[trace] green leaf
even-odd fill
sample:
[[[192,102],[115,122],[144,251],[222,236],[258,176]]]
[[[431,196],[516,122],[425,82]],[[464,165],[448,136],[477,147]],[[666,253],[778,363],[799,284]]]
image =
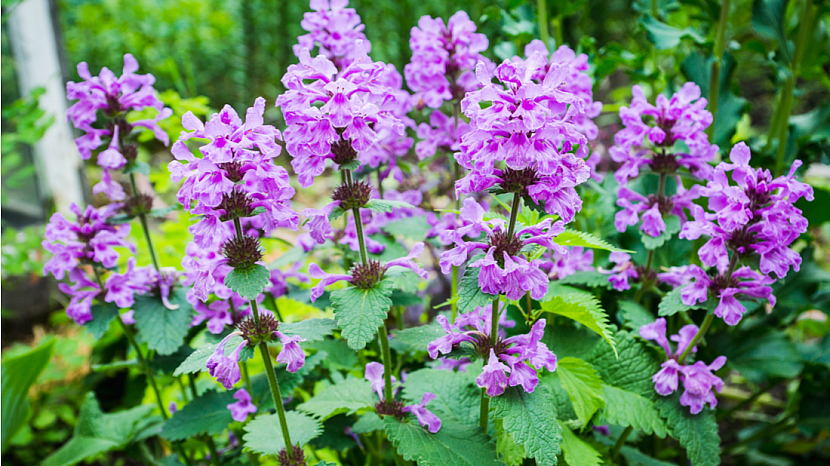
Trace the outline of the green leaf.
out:
[[[802,357],[786,333],[767,327],[760,327],[734,335],[722,334],[710,337],[710,343],[717,353],[727,357],[727,364],[746,378],[755,383],[760,383],[773,377],[791,378],[797,376],[802,370]]]
[[[680,393],[676,392],[668,397],[661,397],[657,400],[656,405],[662,417],[665,418],[669,433],[673,438],[677,439],[686,450],[689,459],[694,466],[716,466],[720,464],[720,438],[718,434],[718,427],[715,417],[714,410],[707,408],[695,415],[690,414],[689,408],[679,405]]]
[[[169,355],[162,355],[158,354],[154,356],[152,360],[148,361],[149,368],[164,374],[171,374],[195,351],[190,347],[184,344],[176,352]]]
[[[140,432],[150,427],[158,419],[150,415],[153,409],[152,405],[143,405],[127,410],[111,414],[107,414],[102,412],[94,394],[90,392],[87,394],[75,427],[73,437],[57,451],[47,458],[41,465],[46,466],[68,466],[73,465],[87,458],[115,449],[121,449],[126,445]]]
[[[352,414],[359,409],[373,406],[377,401],[374,393],[371,389],[370,383],[363,379],[349,378],[341,382],[327,387],[307,401],[299,405],[297,409],[318,418],[322,421],[334,415],[342,413]]]
[[[786,14],[787,4],[787,0],[757,0],[753,3],[751,24],[754,30],[761,36],[767,39],[777,41],[779,52],[785,63],[790,63],[791,57],[786,35],[786,22],[787,18]]]
[[[152,209],[148,214],[150,217],[157,218],[161,218],[166,217],[170,213],[176,211],[180,209],[180,204],[175,204],[170,206],[159,208]]]
[[[332,208],[328,218],[330,223],[336,220],[342,216],[346,213],[346,210],[345,210],[339,206],[335,206],[337,207]]]
[[[683,303],[681,297],[683,291],[689,284],[681,287],[677,287],[662,298],[658,306],[658,315],[662,317],[670,316],[680,312],[684,312],[695,307],[696,306],[688,306]]]
[[[353,434],[364,434],[381,430],[383,429],[383,421],[375,412],[365,412],[352,427]]]
[[[652,400],[656,398],[652,377],[660,368],[661,361],[648,345],[627,332],[619,332],[615,335],[619,357],[605,345],[598,345],[587,360],[598,370],[600,376],[605,383],[634,393]]]
[[[602,385],[605,402],[605,406],[600,413],[608,423],[623,426],[631,426],[638,430],[647,434],[654,434],[661,438],[666,436],[666,425],[655,407],[654,402],[649,399],[628,391],[608,385]]]
[[[125,174],[138,173],[146,175],[150,175],[150,165],[143,161],[136,159],[135,160],[128,162],[125,166],[122,171]]]
[[[451,421],[442,421],[442,428],[435,434],[430,433],[414,419],[404,423],[391,416],[384,419],[384,428],[388,438],[396,448],[398,452],[404,459],[417,462],[419,466],[478,466],[501,465],[505,464],[498,460],[494,443],[489,441],[489,437],[482,433],[480,428],[457,424]]]
[[[94,304],[91,308],[92,320],[88,322],[84,325],[90,333],[96,340],[101,338],[109,329],[112,321],[119,316],[119,309],[117,305],[113,303],[104,303],[102,304]]]
[[[333,291],[331,295],[331,299],[338,325],[342,330],[342,337],[347,339],[349,347],[355,350],[362,349],[367,343],[373,339],[379,326],[382,325],[392,304],[390,297],[393,287],[392,283],[387,280],[383,280],[373,288],[364,290],[354,287]]]
[[[543,311],[564,316],[581,323],[604,338],[616,353],[616,349],[612,331],[609,326],[607,314],[601,307],[599,300],[590,292],[552,282],[541,304]]]
[[[676,466],[675,464],[655,459],[643,453],[635,448],[627,446],[623,446],[620,451],[621,455],[625,458],[628,465],[631,466]]]
[[[638,331],[641,326],[652,323],[655,319],[653,315],[641,305],[633,301],[618,301],[618,309],[617,317],[621,324],[630,329]],[[663,301],[667,300],[664,296]]]
[[[366,204],[365,208],[377,213],[385,213],[392,212],[396,209],[403,208],[411,208],[416,207],[407,202],[395,200],[372,199]]]
[[[510,387],[500,396],[491,399],[493,416],[502,420],[505,431],[511,433],[516,443],[524,446],[527,455],[536,459],[538,464],[545,465],[557,465],[557,456],[561,451],[562,436],[558,422],[556,406],[550,390],[546,385],[541,384],[531,393],[527,393],[520,387]]]
[[[276,269],[290,265],[305,259],[309,255],[302,249],[304,248],[298,246],[289,249],[282,253],[282,254],[269,264],[269,269]]]
[[[273,414],[259,416],[244,426],[245,434],[243,438],[245,445],[245,449],[266,455],[277,455],[285,446],[278,415]],[[321,424],[315,419],[297,411],[289,411],[285,413],[291,442],[302,446],[318,436],[322,430]]]
[[[573,321],[567,320],[561,320],[554,325],[548,325],[545,330],[542,340],[552,352],[560,358],[569,356],[584,359],[590,356],[595,346],[600,343],[600,337],[588,328]],[[603,341],[602,345],[607,345]]]
[[[407,374],[406,382],[403,386],[403,398],[413,403],[419,403],[426,392],[432,392],[437,396],[429,405],[430,409],[443,420],[451,421],[459,425],[478,426],[480,413],[480,390],[465,373],[425,368]]]
[[[589,363],[577,358],[566,357],[559,360],[555,374],[559,376],[562,386],[568,394],[576,414],[582,425],[586,425],[597,410],[605,406],[605,402],[603,396],[602,381],[597,372]]]
[[[306,348],[325,352],[327,356],[323,363],[333,370],[344,370],[349,371],[355,368],[358,364],[358,360],[356,352],[349,347],[346,341],[342,340],[326,339],[322,341],[312,343]]]
[[[189,330],[192,317],[192,308],[186,299],[186,290],[178,286],[169,296],[169,302],[178,308],[169,310],[159,298],[151,294],[140,295],[135,297],[134,316],[138,330],[137,337],[139,341],[147,343],[149,348],[163,355],[172,354],[178,350]]]
[[[226,276],[224,280],[224,284],[233,291],[246,298],[251,299],[256,299],[268,283],[270,278],[270,273],[267,268],[259,264],[255,264],[247,269],[232,269]]]
[[[682,38],[687,38],[691,39],[697,43],[702,44],[706,42],[705,38],[692,28],[678,29],[657,20],[650,16],[646,16],[640,21],[646,30],[649,40],[654,43],[657,49],[662,50],[673,48],[680,44]]]
[[[564,232],[554,238],[554,242],[560,245],[572,247],[573,246],[578,246],[597,249],[607,250],[613,252],[632,252],[617,247],[598,237],[590,233],[580,231],[571,229],[566,229]]]
[[[337,170],[339,171],[348,170],[352,171],[356,171],[360,168],[361,164],[362,163],[358,160],[354,160],[338,165]]]
[[[526,457],[525,449],[516,443],[511,433],[505,431],[503,426],[504,420],[496,418],[494,421],[494,425],[496,441],[496,449],[502,460],[509,466],[520,466]]]
[[[609,276],[596,271],[578,271],[559,280],[556,283],[563,284],[584,285],[591,288],[599,287],[603,287],[610,290],[613,286],[608,279]]]
[[[412,352],[427,351],[427,345],[431,342],[444,335],[445,333],[438,323],[434,321],[432,323],[400,330],[393,331],[390,336],[390,344],[395,350],[400,352],[407,351]]]
[[[52,356],[57,340],[52,338],[39,346],[18,356],[6,358],[2,363],[2,410],[0,414],[2,418],[2,451],[5,451],[15,433],[24,425],[31,413],[30,403],[27,397],[28,390],[45,368]]]
[[[253,401],[260,411],[258,412],[266,412],[275,408],[267,376],[265,372],[250,376],[251,387],[250,394]],[[303,381],[306,370],[305,365],[301,370],[296,373],[288,372],[284,366],[282,367],[276,367],[274,371],[283,397],[289,397],[292,393]],[[310,356],[306,362],[311,363]]]
[[[210,390],[196,398],[179,410],[175,412],[172,416],[164,425],[161,436],[169,440],[182,440],[202,434],[213,435],[221,433],[233,421],[231,413],[227,406],[235,401],[232,391],[220,391]]]
[[[681,227],[680,219],[676,216],[671,215],[664,219],[667,228],[657,237],[652,237],[641,230],[640,234],[643,245],[646,249],[652,250],[660,247],[674,235],[680,231]]]
[[[414,216],[392,221],[380,228],[389,234],[422,241],[426,238],[426,234],[431,227],[427,222],[425,216]]]
[[[487,306],[496,296],[484,292],[479,284],[479,276],[480,268],[467,267],[462,278],[461,278],[458,290],[458,302],[457,309],[459,314],[463,314],[474,311],[478,307]],[[469,261],[474,262],[480,256],[476,256]]]
[[[191,353],[174,371],[173,376],[177,377],[184,374],[194,374],[206,370],[206,363],[217,347],[219,343],[210,343],[202,346]],[[227,341],[224,353],[228,357],[243,340],[241,336],[233,336]],[[252,351],[245,352],[244,348],[240,355],[240,362],[247,360],[253,355]]]
[[[562,438],[562,450],[564,450],[564,458],[568,465],[573,466],[598,466],[602,464],[600,453],[595,448],[578,437],[565,425],[559,422]]]
[[[286,335],[291,336],[297,335],[309,341],[318,341],[323,340],[326,336],[331,335],[332,331],[337,328],[337,324],[333,319],[317,318],[314,318],[294,323],[280,323],[278,330]]]

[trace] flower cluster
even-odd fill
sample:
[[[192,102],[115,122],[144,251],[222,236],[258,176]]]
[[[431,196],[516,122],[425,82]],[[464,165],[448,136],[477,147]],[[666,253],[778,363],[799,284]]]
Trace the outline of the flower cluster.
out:
[[[300,63],[289,67],[281,81],[288,90],[277,98],[277,106],[281,108],[287,125],[285,132],[286,149],[293,158],[292,163],[301,185],[307,187],[312,185],[315,177],[323,173],[328,159],[340,166],[358,160],[358,153],[368,150],[380,139],[380,130],[387,129],[400,136],[404,136],[404,122],[395,115],[400,113],[400,90],[389,86],[391,68],[380,62],[373,62],[369,59],[362,41],[355,43],[356,58],[340,72],[333,62],[321,54],[313,59],[306,48],[299,53]]]
[[[576,212],[581,209],[582,202],[574,187],[588,179],[591,171],[581,158],[588,154],[587,137],[579,132],[573,120],[576,115],[585,113],[585,101],[577,95],[563,89],[572,74],[569,64],[548,64],[545,56],[538,49],[526,60],[505,61],[495,69],[495,76],[499,81],[498,85],[491,82],[493,76],[482,61],[476,67],[476,75],[483,88],[469,93],[462,102],[462,111],[469,117],[472,130],[462,137],[461,152],[455,154],[457,162],[471,173],[456,182],[456,196],[487,189],[499,183],[502,191],[528,196],[548,213],[558,215],[566,221],[572,220]],[[504,169],[496,168],[497,162],[504,162]],[[537,77],[547,67],[541,82]]]
[[[697,361],[691,365],[684,365],[677,360],[685,352],[699,330],[695,325],[687,325],[680,329],[677,335],[672,335],[670,339],[678,344],[676,350],[672,354],[666,334],[666,318],[659,318],[654,322],[641,327],[639,333],[642,338],[655,341],[664,349],[667,359],[662,365],[660,371],[655,374],[652,379],[655,384],[655,389],[658,394],[665,396],[672,394],[678,389],[679,382],[683,382],[684,391],[680,399],[681,405],[689,407],[692,414],[699,414],[707,402],[713,410],[717,404],[717,399],[712,391],[713,387],[719,394],[724,384],[720,378],[714,375],[713,371],[719,370],[726,362],[726,356],[720,356],[708,365],[701,361]],[[697,352],[696,346],[690,352]]]
[[[312,50],[317,46],[319,54],[332,61],[339,69],[343,69],[361,56],[354,46],[355,42],[359,40],[364,42],[367,54],[371,49],[371,44],[363,32],[365,27],[361,22],[361,18],[353,8],[346,8],[349,0],[311,0],[310,7],[315,11],[304,13],[304,18],[299,25],[309,33],[298,37],[298,44],[293,46],[294,53],[298,58],[302,55],[303,49]]]
[[[421,17],[418,22],[418,26],[412,28],[409,42],[413,53],[411,62],[404,67],[407,83],[412,90],[416,92],[417,107],[427,106],[436,109],[445,101],[462,99],[466,92],[476,89],[480,86],[475,77],[473,70],[479,61],[490,62],[480,54],[487,49],[489,42],[484,34],[476,33],[476,25],[463,10],[453,14],[445,26],[442,18]]]
[[[458,119],[456,129],[456,121],[449,117],[439,110],[436,110],[431,113],[429,123],[421,123],[417,129],[417,135],[420,140],[415,146],[415,151],[419,160],[424,160],[434,155],[440,150],[449,153],[455,153],[461,149],[460,143],[463,136],[471,130],[470,125],[462,119]]]
[[[547,218],[537,225],[522,228],[511,236],[503,219],[484,220],[485,211],[473,198],[467,198],[464,203],[459,216],[470,224],[453,230],[455,248],[447,250],[441,254],[440,263],[443,273],[448,274],[453,266],[459,266],[466,262],[468,254],[477,249],[486,250],[486,255],[468,265],[473,268],[479,268],[479,284],[484,292],[496,295],[504,293],[508,299],[515,300],[529,292],[534,299],[540,299],[547,293],[549,280],[546,273],[541,270],[541,266],[545,261],[538,259],[529,261],[520,254],[527,246],[536,245],[556,251],[564,255],[569,253],[568,249],[555,243],[552,238],[564,231],[564,222]],[[472,241],[465,241],[464,237],[478,238],[482,233],[486,234],[486,242]]]
[[[553,280],[559,280],[571,275],[579,271],[590,271],[594,270],[593,264],[594,258],[593,250],[587,250],[582,246],[569,247],[566,255],[557,250],[547,251],[543,257],[550,258],[550,262],[542,265],[542,269],[547,271],[549,278]]]
[[[395,400],[384,400],[383,394],[385,387],[384,373],[385,371],[384,365],[376,362],[371,362],[366,365],[365,369],[364,378],[371,383],[371,388],[379,397],[380,401],[376,407],[380,414],[392,415],[398,417],[402,417],[404,413],[410,413],[416,416],[417,420],[432,433],[437,433],[440,429],[442,424],[440,419],[426,408],[427,403],[436,398],[435,394],[427,391],[422,397],[421,404],[405,406],[400,402]],[[394,385],[395,377],[392,375],[391,380]]]
[[[113,200],[123,200],[126,196],[120,185],[112,180],[110,170],[121,170],[130,162],[136,160],[137,146],[133,143],[128,142],[127,138],[135,127],[143,127],[152,131],[157,139],[166,145],[170,142],[167,134],[159,127],[158,122],[171,116],[172,110],[164,107],[162,102],[156,96],[153,86],[155,79],[152,74],[141,75],[136,73],[138,66],[136,59],[130,54],[125,54],[122,75],[118,77],[106,67],[102,68],[99,76],[92,76],[86,63],[82,62],[77,65],[77,71],[83,81],[76,83],[71,81],[66,84],[67,98],[78,101],[67,110],[67,116],[74,126],[85,133],[75,141],[83,159],[89,159],[93,151],[99,149],[106,137],[111,139],[107,149],[98,154],[97,163],[104,169],[101,182],[92,187],[94,193],[103,193]],[[130,111],[141,110],[147,107],[155,108],[159,113],[152,119],[128,122],[126,116]],[[103,125],[93,126],[97,121],[99,109],[104,115],[106,120]]]
[[[493,397],[501,395],[508,386],[521,386],[528,394],[534,391],[539,381],[536,368],[545,368],[549,371],[555,371],[557,358],[541,340],[544,334],[546,319],[541,319],[536,322],[529,333],[506,338],[498,334],[494,344],[491,343],[491,313],[489,308],[481,307],[472,312],[458,316],[454,324],[450,324],[446,317],[439,315],[436,320],[447,334],[428,344],[428,354],[435,360],[439,354],[448,354],[456,347],[464,342],[472,344],[480,358],[488,360],[482,372],[476,379],[478,386],[486,389],[487,395]],[[469,326],[473,329],[465,330]]]

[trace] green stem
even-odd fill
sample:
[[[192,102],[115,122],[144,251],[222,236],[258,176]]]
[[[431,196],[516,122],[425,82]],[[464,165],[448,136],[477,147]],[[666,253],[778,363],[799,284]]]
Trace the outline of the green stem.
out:
[[[213,439],[210,435],[205,435],[204,440],[207,445],[211,455],[211,462],[216,466],[220,466],[221,462],[219,458],[219,454]]]
[[[782,431],[794,427],[795,423],[795,420],[791,418],[791,414],[765,428],[761,429],[754,434],[725,447],[722,453],[727,454],[739,447],[747,444],[759,439],[765,438],[769,438]]]
[[[775,383],[771,383],[767,384],[767,386],[753,394],[748,398],[744,400],[734,407],[727,411],[720,412],[717,417],[718,420],[729,417],[735,412],[747,406],[752,403],[756,400],[762,395],[781,383],[779,382]]]
[[[611,460],[614,461],[617,457],[621,449],[624,445],[627,439],[633,430],[633,426],[628,426],[621,434],[614,446],[611,452]]]
[[[391,402],[393,399],[392,380],[391,382],[392,372],[391,353],[389,345],[387,332],[385,324],[382,324],[378,330],[378,337],[380,344],[382,354],[384,369],[384,380],[385,384],[384,389],[384,396],[387,403]]]
[[[488,426],[489,407],[489,403],[490,399],[486,394],[486,389],[482,387],[481,391],[480,410],[480,425],[484,432],[487,432]]]
[[[450,152],[449,159],[450,163],[453,167],[453,191],[455,191],[455,182],[461,178],[460,170],[460,166],[454,158],[453,154]],[[460,102],[456,101],[453,104],[454,129],[454,133],[457,134],[458,130],[460,110]],[[461,205],[461,197],[455,192],[455,209],[460,211]]]
[[[519,193],[515,193],[511,209],[511,214],[508,227],[508,233],[507,237],[512,240],[514,232],[517,219],[518,213],[521,207],[521,197]]]
[[[396,312],[395,314],[396,318],[396,322],[398,330],[403,330],[404,328],[404,313],[405,309],[404,306],[396,306]]]
[[[651,0],[650,2],[650,6],[651,14],[655,19],[658,19],[658,9],[657,0]]]
[[[153,245],[145,212],[138,215],[141,224],[151,259],[156,270],[160,270],[160,268],[156,253]],[[137,198],[139,194],[136,179],[134,173],[130,173],[129,176],[134,197]]]
[[[382,166],[379,164],[377,168],[378,185],[378,189],[381,200],[384,196],[384,189],[382,185]]]
[[[692,340],[678,359],[678,363],[681,364],[691,352],[692,350],[704,336],[710,327],[714,319],[714,314],[707,314],[702,324],[700,329]]]
[[[549,34],[548,28],[547,9],[547,4],[546,0],[537,0],[537,16],[539,28],[540,37],[546,48],[548,46]],[[557,43],[558,46],[562,44]]]
[[[457,300],[459,280],[459,271],[457,266],[452,266],[451,296],[451,323],[454,324],[457,316]]]
[[[279,386],[274,370],[267,344],[264,340],[258,345],[265,366],[265,370],[280,423],[283,439],[286,447],[286,451],[289,459],[293,458],[293,445],[291,441]]]
[[[497,295],[492,304],[491,315],[490,342],[491,346],[495,346],[498,338],[499,308],[500,295]],[[483,387],[481,390],[480,413],[480,424],[482,428],[486,432],[488,428],[489,406],[490,400],[486,393],[486,391]]]
[[[728,21],[728,15],[730,4],[730,0],[722,0],[720,14],[716,32],[715,41],[713,50],[715,59],[712,65],[710,80],[710,89],[708,106],[713,118],[712,124],[706,129],[710,139],[714,131],[718,106],[721,62],[725,46],[725,34]]]
[[[241,365],[241,370],[244,383],[248,392],[251,393],[252,391],[248,368],[247,366],[247,362],[242,360]]]
[[[280,311],[275,298],[274,297],[271,293],[267,293],[268,298],[269,296],[270,302],[271,304],[274,309],[275,314],[277,317],[278,321],[283,322],[283,318]]]
[[[643,281],[634,296],[634,302],[639,303],[645,291],[647,291],[654,284],[650,281],[647,282]],[[659,182],[657,194],[659,200],[665,196],[665,189],[667,176],[667,172],[661,172],[659,176]],[[646,266],[645,267],[646,271],[651,270],[655,254],[656,249],[650,249],[647,256]],[[665,155],[665,149],[663,149],[663,155]]]
[[[366,250],[362,220],[359,210],[360,209],[356,207],[352,209],[356,231],[356,234],[358,238],[361,258],[363,265],[368,265],[368,258]],[[348,186],[352,186],[353,183],[352,178],[351,171],[347,169],[348,170],[344,170]]]

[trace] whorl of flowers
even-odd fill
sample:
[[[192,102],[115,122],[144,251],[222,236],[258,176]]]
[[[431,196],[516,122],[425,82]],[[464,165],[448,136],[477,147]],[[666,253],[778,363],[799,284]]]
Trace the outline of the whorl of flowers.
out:
[[[707,100],[701,97],[700,87],[690,81],[669,99],[663,95],[657,96],[656,105],[650,104],[645,98],[639,84],[632,87],[633,98],[630,107],[621,107],[619,115],[625,127],[615,135],[615,145],[608,150],[612,159],[622,165],[615,173],[615,178],[621,185],[625,185],[629,179],[637,177],[641,168],[647,165],[653,172],[674,173],[681,167],[686,168],[691,174],[707,180],[713,172],[708,164],[717,154],[718,146],[709,143],[705,130],[713,121],[712,114],[706,110]],[[688,151],[675,151],[677,142],[684,143]]]
[[[369,150],[381,137],[380,131],[387,129],[400,136],[404,136],[404,124],[396,114],[400,113],[399,90],[389,87],[389,68],[383,63],[370,61],[361,41],[357,41],[355,48],[359,53],[354,61],[340,72],[329,59],[321,55],[312,59],[306,48],[301,51],[299,64],[289,66],[288,71],[281,79],[287,91],[277,98],[277,106],[281,108],[287,125],[285,132],[286,149],[293,158],[292,163],[302,187],[312,186],[315,177],[323,173],[329,159],[340,165],[347,164],[358,159],[359,153]]]
[[[489,42],[484,34],[476,33],[476,25],[463,10],[453,14],[445,26],[442,18],[421,17],[418,22],[418,26],[412,28],[409,43],[413,53],[411,62],[404,67],[404,72],[409,88],[416,92],[417,107],[427,106],[433,108],[438,108],[446,101],[462,99],[465,93],[481,86],[472,73],[478,61],[489,61],[480,54],[487,49]]]
[[[378,396],[380,401],[376,406],[376,410],[381,414],[390,415],[402,419],[405,413],[409,413],[413,414],[422,426],[426,427],[432,434],[437,433],[440,429],[442,424],[440,419],[425,407],[428,403],[437,397],[433,392],[425,392],[419,404],[405,406],[402,402],[395,400],[384,400],[385,379],[384,378],[385,369],[382,363],[372,362],[366,364],[364,375],[365,379],[370,382],[370,387]],[[395,377],[391,376],[392,385],[396,383]],[[396,393],[402,384],[398,384],[394,391]]]
[[[672,353],[669,342],[666,336],[666,318],[659,318],[655,322],[640,327],[639,333],[642,338],[654,341],[663,348],[666,354],[666,360],[661,366],[661,370],[654,374],[652,379],[655,385],[655,391],[662,396],[667,396],[678,390],[679,382],[683,383],[684,391],[680,399],[681,405],[689,407],[691,414],[699,414],[707,403],[713,410],[717,404],[717,399],[712,391],[713,387],[719,394],[724,386],[723,380],[712,373],[718,370],[726,363],[726,356],[720,356],[708,365],[701,361],[697,361],[690,365],[680,364],[679,359],[699,331],[698,327],[692,324],[684,326],[677,334],[670,337],[671,341],[676,342],[676,351]],[[696,346],[690,352],[697,352]]]
[[[448,354],[462,343],[469,343],[486,363],[481,374],[477,377],[476,382],[479,387],[486,388],[487,395],[493,397],[501,395],[508,386],[521,386],[528,394],[534,391],[539,381],[536,368],[545,368],[552,373],[556,368],[557,358],[541,341],[546,323],[545,319],[538,320],[533,326],[528,334],[517,335],[506,339],[498,334],[495,345],[491,343],[491,311],[489,307],[479,307],[475,311],[459,315],[454,324],[450,324],[446,316],[440,315],[435,319],[447,334],[428,344],[428,352],[431,358],[435,359],[441,354]]]
[[[476,75],[484,88],[468,93],[462,103],[462,110],[470,119],[471,131],[462,137],[461,152],[455,154],[457,162],[471,173],[456,182],[456,196],[488,189],[498,183],[503,191],[527,195],[537,204],[543,204],[547,213],[558,215],[568,222],[583,205],[574,187],[588,179],[590,171],[582,158],[588,154],[587,137],[577,130],[572,118],[586,110],[583,98],[563,89],[572,73],[568,64],[551,64],[541,82],[534,78],[548,65],[546,57],[536,50],[527,60],[504,61],[494,72],[500,84],[494,84],[482,61],[476,66]],[[496,167],[499,162],[504,162],[504,169]]]
[[[478,249],[486,251],[485,255],[467,266],[481,269],[479,273],[479,285],[484,292],[495,295],[504,293],[508,299],[517,300],[529,292],[533,299],[540,299],[547,293],[549,280],[547,274],[540,268],[545,261],[541,259],[526,260],[521,253],[525,248],[536,245],[554,250],[562,254],[568,254],[568,248],[554,243],[553,238],[564,231],[565,227],[561,220],[554,223],[551,218],[547,218],[537,225],[520,229],[509,238],[505,220],[499,219],[485,220],[483,208],[472,198],[466,198],[459,216],[470,224],[454,230],[454,248],[447,250],[441,254],[440,263],[443,273],[448,274],[453,266],[460,266],[466,262],[468,254]],[[473,240],[467,241],[463,237],[478,238],[483,232],[486,236],[483,242]]]
[[[168,165],[173,181],[185,180],[177,195],[178,199],[191,214],[202,216],[199,222],[189,228],[198,246],[208,246],[222,224],[236,218],[257,217],[266,232],[284,226],[297,231],[299,223],[299,215],[290,208],[290,201],[295,191],[290,185],[287,171],[271,162],[282,150],[275,140],[280,138],[280,132],[272,126],[263,124],[265,98],[256,98],[255,106],[248,109],[244,123],[230,106],[225,106],[220,113],[213,114],[207,123],[203,123],[190,112],[183,116],[182,123],[186,129],[173,147],[173,155],[177,158]],[[209,143],[199,148],[200,158],[194,156],[185,143],[192,138],[206,139]]]
[[[126,195],[120,185],[112,180],[110,170],[122,170],[127,163],[136,159],[137,149],[135,144],[127,142],[127,138],[135,127],[143,127],[152,131],[157,139],[166,145],[170,143],[167,134],[159,127],[158,122],[172,115],[172,110],[164,107],[162,102],[156,97],[153,85],[155,79],[152,74],[135,74],[139,66],[135,58],[129,53],[124,55],[124,64],[122,74],[119,78],[106,67],[101,69],[99,76],[92,76],[85,61],[77,64],[77,73],[84,80],[78,83],[70,81],[66,84],[67,99],[78,101],[67,110],[67,118],[77,128],[86,134],[76,138],[76,144],[83,159],[89,159],[93,151],[98,149],[107,137],[111,139],[107,149],[98,155],[97,162],[104,170],[101,182],[93,186],[93,193],[105,193],[110,199],[118,201],[125,199]],[[153,119],[128,122],[126,117],[129,112],[141,110],[147,107],[155,108],[158,112]],[[99,109],[106,119],[101,123],[97,122]]]
[[[298,44],[293,46],[294,54],[299,58],[303,53],[303,49],[312,50],[318,46],[318,54],[322,55],[334,63],[339,69],[343,69],[362,55],[354,46],[355,42],[359,40],[363,41],[366,54],[371,50],[371,44],[363,32],[365,26],[361,22],[361,18],[353,8],[347,8],[349,0],[311,0],[309,7],[315,11],[305,13],[300,26],[309,33],[298,37]]]

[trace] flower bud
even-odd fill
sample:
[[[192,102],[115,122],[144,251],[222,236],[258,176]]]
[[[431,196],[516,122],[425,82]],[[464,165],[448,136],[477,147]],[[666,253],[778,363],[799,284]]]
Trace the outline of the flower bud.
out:
[[[244,235],[240,238],[235,236],[225,242],[223,246],[223,252],[228,261],[228,265],[234,268],[245,269],[249,269],[262,258],[262,251],[260,247],[258,239],[251,236]]]
[[[341,202],[340,207],[345,210],[364,207],[370,199],[372,188],[367,182],[361,181],[354,181],[351,185],[344,184],[336,188],[332,196],[333,200]]]
[[[367,264],[358,264],[353,267],[351,271],[352,278],[351,281],[352,285],[360,289],[369,289],[373,287],[384,278],[385,269],[379,261],[369,260]]]

